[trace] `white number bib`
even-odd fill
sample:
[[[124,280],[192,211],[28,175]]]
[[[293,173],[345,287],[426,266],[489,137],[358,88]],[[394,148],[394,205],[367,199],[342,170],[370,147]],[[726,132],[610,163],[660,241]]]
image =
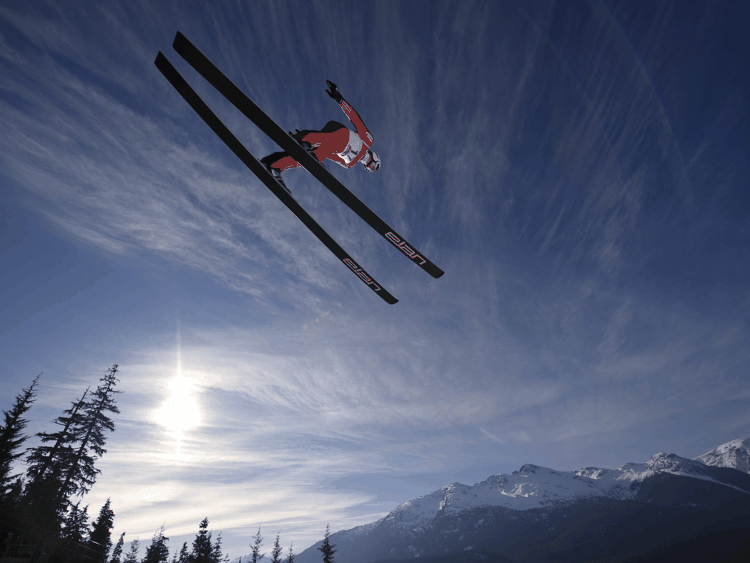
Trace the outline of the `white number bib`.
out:
[[[347,165],[351,163],[361,150],[363,143],[361,139],[357,134],[357,133],[349,129],[349,140],[345,149],[341,152],[336,154],[344,160]]]

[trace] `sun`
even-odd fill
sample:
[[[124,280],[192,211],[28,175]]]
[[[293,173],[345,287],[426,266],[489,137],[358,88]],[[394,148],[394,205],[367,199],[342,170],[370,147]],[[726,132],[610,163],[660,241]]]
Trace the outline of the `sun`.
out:
[[[154,415],[154,420],[171,432],[179,435],[201,424],[201,412],[197,401],[194,395],[194,380],[183,376],[178,368],[177,375],[168,383],[169,395]]]

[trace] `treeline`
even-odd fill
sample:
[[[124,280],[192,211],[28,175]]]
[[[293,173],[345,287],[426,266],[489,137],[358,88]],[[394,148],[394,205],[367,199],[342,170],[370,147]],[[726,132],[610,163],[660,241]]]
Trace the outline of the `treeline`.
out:
[[[125,531],[113,548],[111,533],[115,516],[108,498],[93,523],[89,524],[88,505],[81,507],[81,498],[90,491],[101,471],[94,464],[105,452],[106,432],[114,432],[115,426],[109,414],[120,414],[114,399],[122,391],[114,390],[119,381],[116,377],[118,365],[114,364],[105,374],[94,392],[90,392],[90,387],[53,422],[60,429],[53,433],[39,432],[40,445],[23,449],[23,444],[28,438],[23,432],[29,422],[24,417],[34,402],[41,372],[28,388],[22,389],[10,411],[3,411],[4,421],[0,428],[0,559],[33,563],[228,563],[229,558],[223,554],[221,533],[214,539],[208,529],[208,518],[204,518],[190,550],[186,542],[170,557],[163,525],[154,535],[143,559],[139,559],[140,540],[132,540],[128,553],[123,553]],[[271,555],[271,563],[295,563],[291,544],[285,559],[278,534]],[[324,563],[333,563],[334,546],[329,542],[330,528],[327,526],[321,552]],[[262,539],[259,528],[247,562],[257,563],[266,555],[261,553]],[[13,463],[22,458],[28,468],[23,474],[13,474]]]
[[[199,525],[199,531],[192,543],[192,550],[188,550],[188,545],[185,541],[178,552],[177,548],[170,560],[166,542],[170,538],[164,537],[164,525],[155,533],[143,559],[138,559],[140,543],[137,538],[130,543],[130,551],[123,557],[124,537],[126,533],[122,532],[108,563],[225,563],[229,562],[229,557],[222,554],[221,545],[221,533],[219,533],[216,540],[212,542],[212,533],[208,531],[208,518],[204,518]],[[270,557],[270,563],[294,563],[295,555],[293,551],[293,543],[289,546],[287,556],[282,558],[283,550],[280,544],[280,535],[277,534]],[[254,543],[250,544],[251,554],[245,559],[245,563],[259,563],[266,553],[261,553],[262,539],[260,526],[257,533],[254,537]],[[333,557],[336,550],[334,545],[330,543],[330,526],[327,526],[322,546],[317,549],[322,552],[322,563],[335,563]],[[239,563],[243,563],[241,557]]]

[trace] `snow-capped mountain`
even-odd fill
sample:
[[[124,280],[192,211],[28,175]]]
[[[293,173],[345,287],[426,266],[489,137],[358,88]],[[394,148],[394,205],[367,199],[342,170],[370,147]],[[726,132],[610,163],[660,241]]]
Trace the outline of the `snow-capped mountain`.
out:
[[[641,533],[641,540],[627,540],[623,549],[650,549],[654,541],[670,539],[668,534],[689,534],[694,521],[700,530],[707,529],[720,514],[726,522],[726,510],[750,527],[750,476],[747,472],[749,440],[737,440],[723,445],[693,460],[659,452],[644,463],[628,463],[616,469],[587,467],[576,471],[563,471],[527,464],[511,474],[497,474],[471,486],[455,483],[400,505],[385,517],[370,524],[332,534],[331,540],[337,549],[337,563],[373,563],[380,560],[398,561],[420,557],[426,563],[437,557],[468,551],[484,550],[504,560],[533,561],[546,555],[545,541],[554,546],[554,550],[577,549],[571,560],[584,556],[583,547],[604,552],[616,543],[614,536],[628,532]],[[319,543],[297,555],[296,563],[317,563]],[[601,526],[613,540],[601,540],[605,533],[591,535],[591,530]],[[681,522],[678,528],[670,528],[672,520]],[[580,539],[598,537],[593,544]],[[647,531],[662,529],[661,536]]]
[[[639,492],[638,484],[659,474],[667,474],[690,477],[709,481],[750,494],[750,488],[746,491],[723,479],[703,463],[670,454],[658,453],[644,464],[628,463],[617,469],[586,468],[576,471],[559,471],[530,464],[526,464],[510,475],[498,474],[472,486],[454,483],[445,486],[439,490],[400,505],[380,521],[350,530],[352,534],[363,535],[381,521],[386,526],[404,531],[412,530],[443,514],[456,513],[479,507],[503,507],[515,510],[527,510],[539,508],[560,506],[585,499],[604,498],[619,500],[636,499]]]
[[[734,440],[721,445],[700,456],[693,458],[709,466],[733,468],[750,474],[750,438],[743,440]]]

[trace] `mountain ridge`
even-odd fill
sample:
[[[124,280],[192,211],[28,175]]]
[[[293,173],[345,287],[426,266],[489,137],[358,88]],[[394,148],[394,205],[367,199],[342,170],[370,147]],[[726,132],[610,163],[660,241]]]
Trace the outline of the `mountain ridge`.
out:
[[[337,563],[373,563],[377,560],[450,557],[452,552],[487,550],[499,561],[508,554],[496,550],[514,550],[506,540],[493,543],[493,538],[512,528],[514,533],[528,538],[517,542],[517,556],[525,553],[534,560],[535,547],[524,544],[545,531],[543,521],[556,522],[559,527],[576,512],[579,525],[584,527],[619,518],[645,537],[633,544],[647,551],[658,538],[652,538],[647,529],[641,529],[639,520],[650,521],[657,527],[663,510],[669,510],[673,518],[685,520],[686,531],[698,512],[712,511],[715,517],[724,509],[742,519],[745,502],[750,508],[750,472],[738,469],[750,464],[750,439],[731,441],[691,460],[674,454],[659,452],[644,463],[627,463],[616,469],[588,467],[575,471],[560,471],[527,463],[510,474],[495,474],[472,486],[454,482],[428,494],[403,503],[380,520],[331,534],[331,542],[338,548]],[[318,563],[321,541],[297,555],[296,563]],[[485,527],[488,518],[499,525],[496,531]],[[567,544],[558,540],[558,546],[563,552]],[[459,533],[456,541],[448,540],[455,532]],[[573,526],[570,533],[574,535],[581,531]],[[724,530],[719,517],[717,531]],[[466,543],[468,537],[476,537],[470,544]],[[477,554],[472,561],[481,561]]]
[[[710,466],[733,468],[750,474],[750,438],[733,440],[692,459]]]

